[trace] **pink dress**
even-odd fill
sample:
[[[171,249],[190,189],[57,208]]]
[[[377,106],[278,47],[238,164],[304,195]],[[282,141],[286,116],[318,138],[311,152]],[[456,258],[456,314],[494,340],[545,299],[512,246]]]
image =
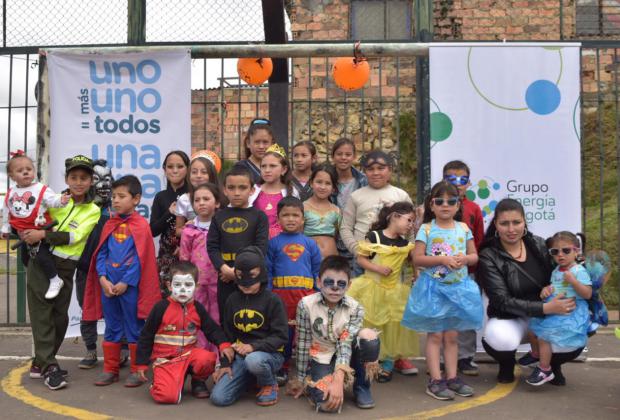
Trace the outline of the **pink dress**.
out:
[[[217,296],[217,289],[218,273],[211,261],[208,255],[206,246],[208,230],[210,223],[199,222],[195,219],[192,223],[186,224],[182,231],[179,260],[192,262],[198,268],[199,276],[194,296],[194,299],[202,304],[206,309],[209,315],[215,322],[220,323]],[[199,335],[199,346],[208,350],[218,352],[216,346],[209,344],[201,332]]]
[[[283,197],[283,193],[276,193],[274,194],[261,191],[253,203],[254,207],[262,211],[267,215],[269,223],[269,240],[281,233],[282,229],[277,220],[277,205]]]

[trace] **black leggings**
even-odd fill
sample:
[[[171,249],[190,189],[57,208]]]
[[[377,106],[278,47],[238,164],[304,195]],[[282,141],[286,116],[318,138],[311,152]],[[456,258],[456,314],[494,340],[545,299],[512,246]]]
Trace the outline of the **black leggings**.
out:
[[[510,372],[512,372],[516,363],[515,356],[517,350],[509,351],[498,351],[493,348],[482,338],[482,343],[485,350],[489,355],[499,363],[499,368],[500,374]],[[561,369],[561,365],[565,363],[573,360],[580,355],[584,348],[583,347],[570,352],[560,353],[553,353],[550,364],[555,376],[559,378],[563,377]]]

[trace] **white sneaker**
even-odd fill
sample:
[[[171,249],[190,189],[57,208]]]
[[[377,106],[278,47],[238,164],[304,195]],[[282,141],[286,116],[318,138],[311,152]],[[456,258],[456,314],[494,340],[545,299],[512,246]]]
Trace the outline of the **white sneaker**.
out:
[[[50,284],[46,293],[45,296],[46,299],[53,299],[57,297],[64,284],[63,280],[57,276],[50,280]]]

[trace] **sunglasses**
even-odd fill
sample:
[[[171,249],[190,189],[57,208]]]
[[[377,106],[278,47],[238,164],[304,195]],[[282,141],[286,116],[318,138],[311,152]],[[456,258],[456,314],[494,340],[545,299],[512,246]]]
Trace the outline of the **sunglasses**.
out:
[[[337,281],[331,278],[326,278],[324,279],[323,280],[323,285],[328,288],[333,288],[336,286],[340,289],[344,290],[347,286],[348,285],[348,281],[344,280],[337,280]]]
[[[257,118],[253,120],[252,121],[250,125],[266,125],[270,126],[271,124],[269,120],[261,118]]]
[[[453,206],[457,205],[459,201],[457,197],[453,197],[448,199],[440,198],[434,198],[432,199],[432,203],[437,206],[441,206],[445,204],[449,206]]]
[[[469,176],[466,175],[462,176],[450,175],[444,176],[444,180],[448,182],[453,185],[457,186],[459,185],[463,186],[468,184],[470,179],[469,180]]]
[[[559,255],[561,250],[561,252],[565,255],[569,255],[572,252],[577,250],[577,248],[571,247],[566,247],[564,248],[550,248],[549,251],[550,255],[555,256]]]

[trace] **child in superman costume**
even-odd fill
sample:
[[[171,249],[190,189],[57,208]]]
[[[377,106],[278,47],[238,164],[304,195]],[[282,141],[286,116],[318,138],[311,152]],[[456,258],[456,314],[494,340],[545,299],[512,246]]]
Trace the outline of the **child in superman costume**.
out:
[[[220,352],[220,366],[224,367],[229,366],[235,356],[235,352],[221,327],[212,319],[203,305],[194,299],[198,269],[192,262],[183,261],[173,264],[170,270],[171,280],[167,285],[171,293],[169,297],[157,303],[152,310],[142,330],[138,344],[137,357],[137,368],[142,380],[146,381],[145,373],[149,363],[153,361],[153,383],[149,391],[157,403],[170,403],[175,404],[180,402],[186,374],[191,374],[192,395],[197,398],[207,398],[209,394],[205,381],[214,371],[217,358],[217,354],[201,347],[198,343],[198,331],[202,331],[209,341],[216,345]]]
[[[140,182],[134,175],[127,175],[115,181],[112,185],[112,207],[115,213],[104,225],[98,248],[93,255],[91,262],[84,295],[83,319],[87,321],[104,318],[106,325],[103,344],[104,368],[94,384],[100,386],[109,385],[119,380],[119,368],[122,338],[126,337],[130,350],[131,372],[124,385],[128,387],[135,387],[141,385],[143,381],[137,371],[136,364],[137,342],[144,322],[156,302],[160,300],[159,281],[154,246],[148,221],[134,210],[140,201],[142,190]]]

